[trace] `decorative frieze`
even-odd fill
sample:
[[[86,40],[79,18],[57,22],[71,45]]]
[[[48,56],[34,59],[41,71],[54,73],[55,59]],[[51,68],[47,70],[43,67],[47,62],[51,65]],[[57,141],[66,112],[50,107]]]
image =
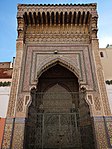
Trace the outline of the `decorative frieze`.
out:
[[[67,26],[69,27],[65,26],[66,27],[58,26],[42,26],[44,27],[39,26],[31,27],[33,26],[29,27],[27,27],[25,37],[25,41],[26,43],[30,42],[39,43],[62,43],[60,44],[65,43],[74,43],[74,42],[78,43],[82,42],[83,43],[90,43],[90,39],[88,28],[87,26],[73,26],[75,27]]]

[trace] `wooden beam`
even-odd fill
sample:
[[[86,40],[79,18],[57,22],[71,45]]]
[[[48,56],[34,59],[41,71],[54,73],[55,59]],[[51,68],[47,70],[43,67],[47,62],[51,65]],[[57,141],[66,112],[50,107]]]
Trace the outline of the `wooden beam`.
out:
[[[26,11],[23,16],[24,18],[25,24],[28,25],[29,23],[27,13]]]
[[[81,24],[80,23],[81,12],[79,10],[77,17],[77,25]]]
[[[85,24],[88,24],[89,15],[89,11],[88,10],[86,17]]]
[[[58,20],[59,16],[58,18],[58,12],[56,12],[56,25],[58,25]]]
[[[52,12],[51,15],[52,24],[54,25],[54,12]]]
[[[60,15],[60,23],[62,26],[63,22],[63,12],[61,12]]]
[[[42,12],[42,21],[45,26],[46,23],[46,19],[45,12]]]
[[[82,26],[83,25],[85,16],[85,12],[83,10],[81,21]]]
[[[41,25],[41,15],[39,11],[38,14],[38,24]]]
[[[64,24],[67,24],[67,12],[65,12],[64,17]]]
[[[73,19],[73,24],[75,24],[76,20],[76,12],[74,12]]]
[[[68,23],[71,24],[72,20],[71,21],[72,17],[72,12],[69,12],[69,16]]]
[[[30,11],[29,14],[30,23],[32,26],[33,22],[32,13]]]
[[[36,25],[37,23],[37,19],[36,12],[33,13],[34,24]]]
[[[50,14],[51,13],[47,12],[47,22],[49,26],[50,24]]]

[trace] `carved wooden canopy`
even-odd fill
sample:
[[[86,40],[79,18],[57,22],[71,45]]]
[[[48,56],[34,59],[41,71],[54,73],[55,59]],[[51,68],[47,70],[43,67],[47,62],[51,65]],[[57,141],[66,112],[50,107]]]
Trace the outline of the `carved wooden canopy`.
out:
[[[17,18],[21,17],[23,16],[25,24],[27,25],[31,24],[39,25],[46,24],[51,25],[58,24],[62,25],[63,24],[78,24],[76,25],[84,24],[88,24],[90,21],[90,17],[92,16],[93,12],[96,8],[96,4],[89,4],[75,5],[77,4],[71,5],[73,4],[67,5],[69,4],[64,5],[58,4],[60,5],[37,5],[31,5],[19,4],[18,7],[18,13]]]
[[[77,4],[71,5],[73,4],[60,5],[62,4],[56,5],[50,4],[46,5],[45,3],[45,5],[39,4],[41,5],[35,4],[37,5],[31,4],[18,4],[18,11],[17,15],[18,23],[18,34],[28,26],[53,26],[51,25],[58,26],[65,26],[69,25],[76,26],[89,26],[90,24],[91,31],[97,33],[97,19],[98,17],[96,9],[96,4],[92,3],[92,4]]]

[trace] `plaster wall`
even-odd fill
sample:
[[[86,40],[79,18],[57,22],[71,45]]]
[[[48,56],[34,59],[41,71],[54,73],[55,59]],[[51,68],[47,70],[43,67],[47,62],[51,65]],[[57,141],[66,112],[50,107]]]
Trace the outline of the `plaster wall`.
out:
[[[100,56],[103,69],[104,73],[105,80],[112,80],[112,70],[111,72],[112,66],[112,48],[100,48],[100,52],[103,52],[103,57]]]
[[[5,118],[6,118],[7,111],[8,107],[9,98],[10,90],[10,86],[8,87],[0,87],[0,117]]]

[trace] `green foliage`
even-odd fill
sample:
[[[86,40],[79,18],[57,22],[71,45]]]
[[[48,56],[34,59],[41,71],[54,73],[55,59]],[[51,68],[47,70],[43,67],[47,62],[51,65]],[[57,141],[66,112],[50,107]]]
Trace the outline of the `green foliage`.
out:
[[[110,84],[112,84],[112,80],[110,80]]]
[[[7,81],[9,82],[4,81],[6,82],[0,82],[0,87],[10,86],[11,84],[11,82]]]
[[[111,85],[112,85],[112,80],[106,80],[106,84]]]

